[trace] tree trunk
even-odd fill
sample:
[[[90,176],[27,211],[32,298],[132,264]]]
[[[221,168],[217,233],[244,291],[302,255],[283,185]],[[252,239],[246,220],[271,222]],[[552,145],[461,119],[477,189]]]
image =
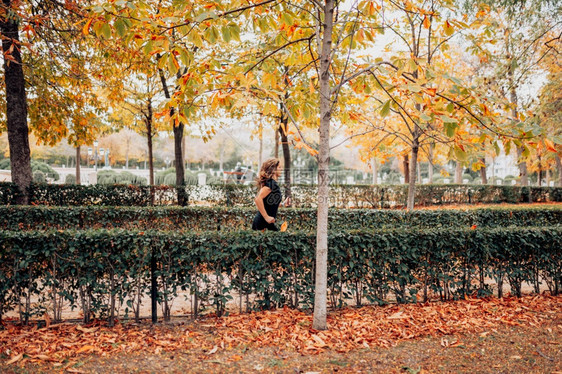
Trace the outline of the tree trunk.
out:
[[[405,184],[409,184],[410,179],[409,160],[409,156],[407,153],[404,157],[403,161],[404,175],[404,182]]]
[[[285,177],[284,186],[285,197],[291,197],[291,158],[289,146],[287,133],[288,127],[288,116],[283,114],[281,124],[278,130],[280,136],[282,147],[283,152],[284,174]]]
[[[482,183],[484,185],[488,184],[487,175],[486,163],[485,158],[481,158],[480,161],[481,161],[483,165],[480,170],[480,174]]]
[[[259,149],[258,160],[257,171],[258,173],[261,169],[261,166],[263,161],[262,156],[263,158],[263,125],[261,121],[259,123]]]
[[[413,211],[415,202],[415,189],[417,170],[418,165],[417,164],[418,157],[419,147],[418,139],[416,138],[412,147],[412,151],[411,162],[409,166],[410,172],[408,184],[407,211]]]
[[[517,148],[517,152],[518,160],[519,164],[518,164],[520,172],[520,185],[523,186],[527,186],[529,185],[528,174],[527,165],[526,161],[521,161],[523,151],[523,147],[519,147]]]
[[[542,164],[541,165],[542,160],[540,156],[538,156],[538,173],[537,171],[538,177],[537,184],[540,188],[542,185],[542,179],[543,175]]]
[[[330,67],[332,48],[332,41],[334,9],[334,0],[326,0],[323,9],[323,27],[321,40],[319,81],[320,91],[320,117],[319,140],[318,171],[317,238],[315,274],[315,288],[314,311],[312,328],[324,331],[327,327],[327,279],[328,231],[329,184],[330,138],[331,106]]]
[[[560,160],[560,156],[556,155],[555,154],[554,158],[556,161],[556,168],[558,171],[558,187],[562,187],[562,160]]]
[[[428,183],[431,184],[433,183],[434,171],[434,164],[433,153],[435,145],[433,143],[429,145],[428,156]]]
[[[17,184],[21,193],[16,203],[25,205],[29,203],[29,188],[32,178],[27,118],[27,107],[24,76],[20,51],[21,45],[19,41],[19,24],[16,17],[10,14],[12,0],[3,0],[4,10],[0,24],[0,32],[2,36],[2,47],[4,55],[4,68],[7,123],[12,181]],[[10,60],[5,56],[11,56]]]
[[[279,144],[280,140],[279,137],[279,133],[277,130],[275,133],[275,139],[274,152],[274,156],[275,158],[279,158]]]
[[[549,187],[550,185],[551,174],[550,168],[547,168],[545,172],[545,183],[546,187]]]
[[[176,187],[177,191],[178,205],[182,206],[186,206],[188,199],[185,190],[185,173],[182,148],[182,143],[184,136],[184,124],[180,122],[178,126],[174,126],[174,143],[175,157],[176,179]]]
[[[377,185],[378,183],[378,174],[377,161],[375,157],[373,157],[371,161],[372,167],[373,176],[372,179],[372,183],[373,185]]]
[[[181,147],[184,140],[184,124],[180,122],[177,127],[173,122],[174,140],[175,161],[176,173],[176,186],[178,205],[183,206],[187,206],[187,197],[185,193],[185,172],[183,160],[184,160],[184,153],[185,147]],[[170,94],[163,71],[159,68],[159,73],[161,82],[165,96],[168,100],[171,98]],[[170,115],[173,116],[174,110],[172,107]]]
[[[457,184],[462,184],[462,176],[463,168],[461,163],[459,162],[461,161],[456,161],[455,174],[454,183]]]
[[[80,165],[80,151],[81,147],[77,145],[76,150],[76,161],[77,159],[76,166],[76,179],[75,181],[76,185],[80,185],[81,184]]]

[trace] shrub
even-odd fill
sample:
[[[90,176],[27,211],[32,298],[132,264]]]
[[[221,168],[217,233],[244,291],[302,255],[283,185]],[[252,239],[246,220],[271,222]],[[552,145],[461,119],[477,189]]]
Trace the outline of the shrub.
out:
[[[38,170],[37,170],[32,173],[32,179],[34,183],[47,183],[45,175],[42,171]]]
[[[157,279],[158,302],[170,302],[179,290],[188,290],[204,305],[211,306],[218,315],[225,311],[225,303],[235,295],[246,301],[246,310],[287,305],[293,307],[310,308],[313,302],[315,234],[302,232],[284,233],[239,232],[235,233],[185,233],[123,230],[53,231],[43,232],[0,232],[0,313],[18,308],[23,319],[34,313],[45,313],[40,302],[35,310],[27,300],[34,297],[50,301],[54,296],[61,297],[73,308],[81,305],[86,322],[93,315],[101,316],[113,302],[121,300],[125,306],[133,302],[137,295],[148,293],[152,268]],[[486,283],[486,278],[494,278],[499,287],[498,294],[502,293],[501,282],[507,281],[514,295],[520,295],[522,282],[528,282],[535,286],[544,280],[553,294],[559,293],[562,276],[562,227],[546,227],[542,228],[448,229],[408,229],[340,232],[329,235],[328,283],[330,306],[339,307],[352,301],[357,305],[388,302],[389,293],[400,303],[424,300],[431,296],[443,299],[460,298],[473,294],[489,295],[490,285]]]
[[[73,174],[67,174],[65,178],[65,184],[73,185],[76,184],[76,176]]]

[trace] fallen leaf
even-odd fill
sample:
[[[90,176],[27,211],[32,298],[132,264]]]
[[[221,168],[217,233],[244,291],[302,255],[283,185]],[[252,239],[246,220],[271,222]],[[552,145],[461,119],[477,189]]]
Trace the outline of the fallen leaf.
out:
[[[515,359],[518,360],[523,358],[521,356],[513,355],[515,356],[510,356],[511,359]]]
[[[93,351],[95,348],[94,346],[90,345],[85,345],[76,351],[76,354],[84,353],[88,353]]]
[[[208,352],[207,351],[207,355],[211,355],[217,352],[218,350],[218,346],[213,346],[215,347]]]
[[[285,221],[281,224],[280,231],[281,232],[285,232],[287,229],[288,225],[287,221]]]
[[[22,360],[23,354],[18,354],[18,355],[9,360],[6,364],[6,365],[10,365],[20,360],[21,358]]]

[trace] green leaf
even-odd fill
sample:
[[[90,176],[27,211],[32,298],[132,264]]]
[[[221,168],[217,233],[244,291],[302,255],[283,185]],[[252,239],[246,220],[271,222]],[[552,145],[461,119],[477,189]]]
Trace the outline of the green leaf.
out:
[[[440,117],[443,122],[446,123],[452,124],[456,124],[458,123],[456,119],[450,117],[445,115],[441,115]]]
[[[420,85],[411,83],[412,84],[407,84],[406,87],[407,87],[409,91],[417,93],[421,91],[422,89],[422,87]]]
[[[448,137],[452,137],[455,135],[457,127],[456,123],[444,123],[445,130],[446,134]]]
[[[119,36],[122,37],[125,35],[127,26],[125,22],[121,19],[118,19],[115,23],[115,28]]]
[[[215,13],[211,11],[212,12],[205,12],[198,15],[195,19],[195,21],[199,23],[205,20],[210,19],[216,19],[217,17]]]
[[[454,149],[454,153],[457,160],[462,161],[466,161],[467,159],[467,153],[458,147],[455,147]]]
[[[391,100],[387,100],[382,107],[381,111],[380,112],[381,117],[386,117],[390,112],[390,106]]]
[[[423,112],[420,116],[420,119],[425,122],[430,122],[432,119],[432,117],[424,113]]]
[[[231,35],[230,30],[228,27],[222,27],[221,30],[222,37],[224,41],[228,43],[231,39]]]

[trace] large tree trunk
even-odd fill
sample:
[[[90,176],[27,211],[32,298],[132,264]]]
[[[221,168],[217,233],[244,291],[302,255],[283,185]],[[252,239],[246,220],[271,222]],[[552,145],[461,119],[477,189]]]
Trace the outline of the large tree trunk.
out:
[[[278,129],[281,141],[283,153],[284,173],[285,179],[284,183],[284,187],[285,197],[291,197],[291,158],[289,146],[287,133],[288,129],[288,116],[284,115],[279,129]]]
[[[462,176],[463,168],[461,163],[459,162],[461,161],[456,161],[455,174],[454,183],[457,184],[462,184]]]
[[[320,118],[319,141],[318,170],[317,230],[315,274],[315,288],[314,311],[312,328],[324,331],[327,327],[327,305],[328,229],[329,187],[330,135],[331,110],[330,63],[332,48],[332,41],[334,9],[334,0],[326,0],[323,9],[323,27],[321,40],[319,82],[320,90],[319,94],[320,100]]]
[[[76,150],[76,161],[77,159],[76,166],[76,176],[75,181],[76,185],[80,185],[81,184],[80,165],[80,151],[81,147],[77,145]]]
[[[3,0],[4,9],[0,24],[0,32],[2,36],[2,47],[4,55],[4,67],[7,123],[12,181],[18,185],[21,193],[17,200],[17,204],[29,204],[29,189],[32,179],[27,119],[27,107],[24,76],[20,51],[21,45],[19,41],[19,24],[16,17],[10,14],[12,0]],[[5,57],[11,55],[11,60]]]
[[[428,158],[428,183],[431,184],[433,183],[434,171],[434,161],[433,157],[434,145],[433,143],[429,145]]]
[[[542,180],[543,176],[542,163],[541,165],[542,160],[540,156],[538,156],[538,173],[537,171],[538,177],[537,184],[539,187],[542,186]]]
[[[176,179],[176,185],[178,201],[178,205],[182,206],[186,206],[188,198],[185,189],[185,171],[184,166],[182,146],[182,142],[184,137],[184,124],[180,122],[178,126],[174,126],[174,143],[175,157]]]
[[[486,163],[485,158],[481,158],[480,161],[482,162],[483,166],[481,166],[480,171],[481,181],[483,185],[484,185],[488,184],[487,175]]]
[[[410,174],[409,175],[407,205],[407,210],[411,212],[414,208],[415,198],[415,189],[417,170],[418,165],[417,164],[419,149],[419,145],[417,137],[413,142],[411,157],[411,161],[409,166],[409,170]]]
[[[404,182],[405,184],[409,184],[410,178],[409,156],[407,153],[404,157],[403,161],[404,175]]]

